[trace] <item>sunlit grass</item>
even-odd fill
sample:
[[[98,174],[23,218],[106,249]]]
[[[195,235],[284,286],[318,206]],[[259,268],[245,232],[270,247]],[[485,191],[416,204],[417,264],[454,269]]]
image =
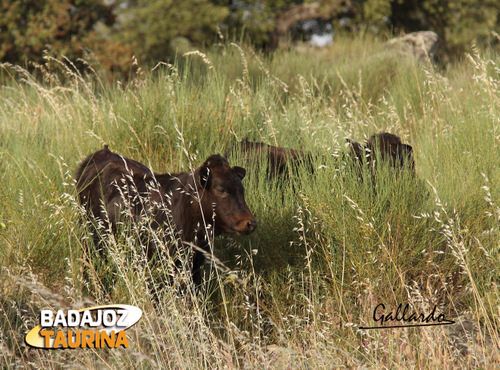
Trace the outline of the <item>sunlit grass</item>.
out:
[[[353,40],[348,48],[344,42],[314,53],[316,57],[293,51],[280,51],[273,56],[260,55],[249,48],[232,44],[184,56],[184,65],[159,64],[153,71],[142,71],[126,85],[111,85],[95,75],[82,76],[68,68],[64,84],[50,76],[42,83],[18,67],[3,65],[0,99],[0,356],[3,365],[54,367],[69,363],[92,368],[128,366],[201,368],[214,367],[321,367],[346,366],[401,367],[491,366],[499,362],[500,189],[500,143],[499,55],[475,53],[445,72],[379,52],[377,40]],[[224,153],[231,145],[243,138],[312,152],[315,170],[313,175],[304,167],[288,181],[267,179],[265,169],[234,155],[229,163],[248,168],[244,184],[247,203],[259,225],[257,232],[247,237],[225,235],[215,239],[215,260],[205,266],[205,282],[196,294],[179,295],[182,276],[167,284],[172,271],[168,256],[149,266],[143,258],[138,239],[122,233],[105,241],[110,258],[104,262],[95,251],[77,202],[73,176],[80,159],[107,144],[115,152],[144,163],[158,173],[184,171],[198,166],[211,153]],[[25,346],[24,335],[37,324],[40,309],[70,309],[105,303],[129,303],[144,310],[143,319],[128,332],[131,348],[115,350],[38,351]],[[362,181],[345,156],[347,137],[361,141],[380,131],[391,131],[413,146],[416,164],[416,178],[407,169],[396,175],[387,167],[380,168],[374,181],[365,167]],[[400,303],[409,303],[413,310],[429,313],[434,306],[456,325],[415,329],[360,330],[359,326],[375,326],[373,310],[380,302],[393,312]]]

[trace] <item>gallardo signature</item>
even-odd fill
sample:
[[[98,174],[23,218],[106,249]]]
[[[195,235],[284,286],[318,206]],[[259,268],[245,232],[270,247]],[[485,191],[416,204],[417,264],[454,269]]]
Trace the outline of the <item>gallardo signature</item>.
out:
[[[373,318],[375,322],[380,322],[380,326],[366,327],[360,327],[360,329],[381,329],[394,328],[415,327],[434,326],[455,324],[455,322],[451,320],[447,320],[444,314],[442,313],[435,317],[436,311],[436,305],[429,314],[413,312],[410,315],[409,308],[409,304],[406,304],[403,309],[403,304],[399,304],[394,315],[392,311],[387,314],[384,314],[385,309],[385,305],[381,303],[376,306],[373,313]],[[384,326],[390,321],[395,322],[395,321],[403,323],[416,323],[414,324]]]

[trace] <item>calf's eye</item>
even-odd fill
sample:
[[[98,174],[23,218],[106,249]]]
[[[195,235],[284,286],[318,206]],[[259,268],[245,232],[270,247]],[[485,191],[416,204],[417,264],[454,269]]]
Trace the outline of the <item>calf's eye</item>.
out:
[[[216,188],[216,190],[219,194],[224,195],[228,194],[227,193],[224,188]]]

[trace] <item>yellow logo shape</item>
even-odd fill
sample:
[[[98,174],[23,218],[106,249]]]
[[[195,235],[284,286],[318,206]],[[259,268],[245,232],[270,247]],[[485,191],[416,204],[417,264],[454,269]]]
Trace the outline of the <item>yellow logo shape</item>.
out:
[[[25,339],[26,343],[31,346],[37,348],[49,349],[68,348],[82,348],[91,347],[100,348],[106,345],[111,348],[117,348],[121,346],[128,347],[128,341],[124,331],[137,323],[142,316],[142,310],[134,306],[117,304],[115,305],[104,305],[76,310],[70,310],[74,317],[70,324],[71,319],[68,314],[64,315],[62,311],[59,310],[54,320],[52,312],[42,311],[41,320],[41,324],[30,330]],[[64,327],[91,326],[99,326],[103,325],[107,328],[100,330],[77,330],[76,332],[57,330],[48,330],[49,326],[53,329],[60,325]],[[91,311],[103,311],[99,317],[99,321],[95,322],[91,316]],[[120,315],[119,320],[113,310],[117,310]]]

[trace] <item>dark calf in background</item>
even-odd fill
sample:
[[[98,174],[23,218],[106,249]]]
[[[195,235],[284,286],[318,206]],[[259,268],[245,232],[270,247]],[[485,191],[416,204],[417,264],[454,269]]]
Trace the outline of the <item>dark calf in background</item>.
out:
[[[396,170],[400,170],[406,165],[414,172],[415,165],[413,155],[413,150],[411,146],[407,144],[403,144],[398,136],[390,133],[385,132],[372,135],[368,140],[364,146],[347,138],[347,140],[350,144],[350,156],[353,158],[360,168],[364,162],[371,165],[372,173],[375,174],[376,166],[376,160],[390,164],[390,166]],[[378,159],[377,157],[377,153],[379,153]]]
[[[267,174],[268,178],[279,177],[289,179],[289,170],[296,172],[300,164],[305,165],[312,174],[314,171],[311,154],[303,151],[274,146],[269,145],[261,142],[252,142],[245,138],[241,142],[234,145],[226,151],[225,156],[228,157],[236,152],[241,152],[247,165],[255,161],[259,167],[263,161],[268,161]]]
[[[314,168],[311,153],[303,151],[268,145],[260,142],[254,142],[244,139],[239,143],[232,146],[224,155],[228,156],[238,151],[243,155],[245,161],[248,165],[254,161],[259,165],[267,159],[268,162],[267,173],[268,178],[278,177],[283,178],[288,178],[289,173],[288,168],[295,172],[301,163],[313,174]],[[414,172],[414,166],[413,151],[410,145],[402,143],[400,138],[396,135],[387,132],[372,135],[364,146],[357,142],[347,139],[350,145],[350,150],[349,155],[355,162],[361,172],[361,166],[365,162],[371,165],[372,173],[375,174],[377,154],[379,155],[378,160],[382,162],[389,163],[391,167],[397,170],[401,169],[407,164],[410,169]]]
[[[125,207],[132,214],[132,221],[146,217],[150,218],[152,229],[161,229],[174,228],[174,234],[168,231],[164,233],[165,242],[179,240],[174,244],[174,248],[185,250],[189,242],[209,253],[209,239],[223,233],[235,233],[239,235],[247,235],[253,232],[257,225],[245,201],[242,181],[246,172],[242,167],[231,167],[226,159],[219,155],[212,155],[199,167],[194,171],[175,174],[155,174],[141,163],[121,156],[112,152],[107,146],[84,159],[78,169],[76,177],[79,201],[85,208],[87,213],[103,223],[106,229],[111,226],[112,231],[116,232],[118,222],[123,218],[122,214]],[[204,254],[196,249],[193,257],[192,272],[194,284],[198,285],[201,281],[200,268],[204,261]],[[154,254],[156,246],[150,243],[148,251],[149,258]],[[100,243],[97,230],[94,231],[94,242],[98,248]]]

